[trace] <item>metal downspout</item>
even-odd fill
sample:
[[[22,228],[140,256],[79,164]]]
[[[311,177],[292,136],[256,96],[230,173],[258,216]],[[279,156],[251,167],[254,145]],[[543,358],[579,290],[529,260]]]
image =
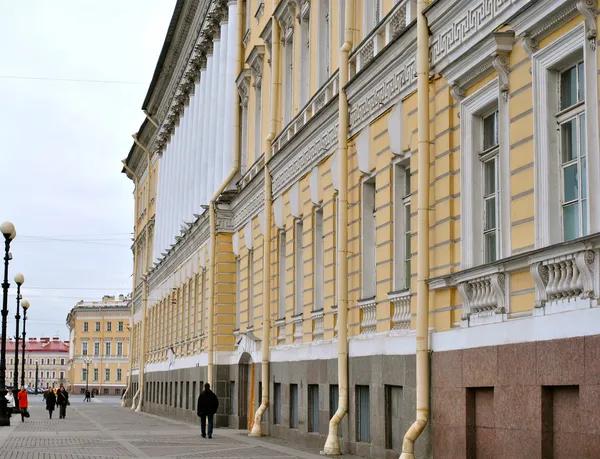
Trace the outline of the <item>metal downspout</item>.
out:
[[[340,50],[339,59],[339,94],[338,98],[339,108],[338,153],[339,182],[337,236],[337,271],[336,275],[337,291],[338,323],[338,382],[339,392],[338,409],[330,421],[329,426],[329,431],[322,455],[341,455],[339,433],[339,425],[348,411],[348,343],[347,339],[348,277],[347,257],[348,245],[347,214],[348,190],[348,164],[347,160],[348,142],[348,101],[345,87],[348,81],[349,59],[349,53],[353,45],[353,38],[354,14],[355,2],[346,2],[344,23],[345,27],[344,35],[345,41]]]
[[[216,255],[216,217],[215,202],[227,186],[235,177],[238,174],[240,165],[241,145],[239,137],[240,128],[239,97],[234,97],[233,108],[233,126],[234,152],[233,156],[234,162],[233,166],[229,174],[216,191],[211,198],[209,206],[210,236],[210,273],[208,285],[208,327],[207,352],[208,356],[207,377],[207,381],[214,388],[214,297],[215,285]],[[238,50],[236,76],[242,71],[243,48],[243,24],[242,20],[243,16],[243,0],[237,0],[236,15],[237,13],[237,28]]]
[[[418,101],[418,189],[417,197],[418,217],[417,292],[416,348],[416,372],[417,382],[416,419],[407,432],[404,437],[401,459],[414,459],[414,443],[426,426],[429,416],[429,351],[428,332],[429,324],[428,289],[427,280],[429,276],[429,195],[430,185],[429,181],[430,171],[429,98],[429,32],[426,18],[423,12],[429,3],[425,0],[417,0],[417,43]]]
[[[272,71],[271,84],[271,104],[270,111],[271,117],[269,133],[263,143],[265,170],[264,175],[265,179],[264,206],[265,230],[263,248],[263,328],[261,372],[262,384],[261,404],[255,414],[253,426],[250,436],[262,436],[261,418],[269,405],[269,370],[271,335],[271,281],[270,250],[272,227],[272,180],[269,163],[271,157],[272,141],[275,137],[277,128],[277,114],[279,67],[279,40],[280,32],[277,22],[273,21],[271,36],[272,47],[271,66]]]

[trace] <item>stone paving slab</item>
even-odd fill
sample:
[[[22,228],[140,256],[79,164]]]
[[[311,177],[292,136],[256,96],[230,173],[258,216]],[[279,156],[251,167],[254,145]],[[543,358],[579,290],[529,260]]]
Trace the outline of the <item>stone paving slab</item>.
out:
[[[30,396],[30,418],[21,423],[20,415],[11,417],[11,427],[0,427],[0,459],[130,459],[142,457],[149,458],[182,459],[209,458],[240,459],[268,458],[277,459],[315,459],[320,457],[313,447],[290,447],[289,442],[268,440],[264,438],[249,438],[246,431],[227,429],[216,429],[212,439],[203,439],[200,435],[200,426],[144,413],[136,413],[128,408],[121,408],[119,398],[97,397],[90,403],[85,403],[77,396],[72,396],[66,419],[59,419],[57,411],[50,421],[41,396]]]

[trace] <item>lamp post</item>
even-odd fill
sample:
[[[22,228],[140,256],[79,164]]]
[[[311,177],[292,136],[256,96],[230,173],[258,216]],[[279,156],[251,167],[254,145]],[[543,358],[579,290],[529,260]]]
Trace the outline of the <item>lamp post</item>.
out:
[[[4,273],[2,287],[3,291],[2,314],[2,329],[0,355],[0,426],[10,426],[10,414],[7,408],[5,372],[6,372],[6,338],[8,307],[8,290],[10,285],[8,281],[8,268],[11,257],[9,251],[11,242],[16,236],[16,231],[13,224],[9,222],[5,222],[0,225],[0,231],[4,237]]]
[[[89,366],[92,362],[92,360],[89,356],[84,359],[84,363],[86,364],[86,396],[89,389],[88,383],[89,377]]]
[[[27,312],[30,306],[29,301],[23,300],[21,305],[23,309],[23,328],[22,349],[21,382],[21,386],[24,386],[25,378],[25,372],[24,368],[25,364],[26,337],[26,328]],[[36,389],[37,387],[37,380],[36,382]]]
[[[24,282],[24,278],[23,274],[19,273],[15,275],[14,280],[17,285],[17,289],[16,302],[17,305],[15,317],[16,321],[15,346],[15,354],[14,371],[13,386],[16,390],[18,386],[19,357],[19,340],[20,312],[21,294],[20,292],[21,286]]]

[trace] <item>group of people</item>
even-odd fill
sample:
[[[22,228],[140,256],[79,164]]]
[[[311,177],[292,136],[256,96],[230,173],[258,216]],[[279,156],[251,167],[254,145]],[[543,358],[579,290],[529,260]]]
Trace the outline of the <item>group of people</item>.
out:
[[[49,413],[49,419],[52,419],[53,412],[57,405],[59,408],[59,418],[61,419],[66,418],[66,408],[70,404],[68,399],[69,395],[65,388],[63,384],[61,384],[58,390],[50,389],[44,392],[44,398],[46,402],[46,409]]]

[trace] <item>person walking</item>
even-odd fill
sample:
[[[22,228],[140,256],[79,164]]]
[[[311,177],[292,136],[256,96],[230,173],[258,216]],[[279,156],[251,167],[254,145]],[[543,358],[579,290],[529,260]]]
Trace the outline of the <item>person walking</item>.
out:
[[[20,391],[19,391],[17,396],[18,400],[18,404],[21,416],[23,422],[26,417],[29,417],[28,408],[28,402],[27,391],[26,391],[24,386],[22,386]]]
[[[56,403],[59,407],[59,418],[64,419],[66,416],[66,409],[69,404],[68,397],[68,393],[65,389],[63,384],[61,384],[59,389],[56,395]]]
[[[91,402],[90,397],[90,392],[88,389],[85,393],[84,403],[85,402]]]
[[[47,395],[46,396],[46,409],[49,413],[49,419],[52,419],[52,415],[56,405],[56,396],[53,391],[48,391]]]
[[[197,413],[200,418],[201,424],[201,429],[202,437],[206,438],[206,422],[208,419],[208,438],[212,439],[214,416],[218,409],[219,403],[217,396],[210,389],[210,384],[206,383],[204,386],[204,390],[199,396],[197,404]]]

